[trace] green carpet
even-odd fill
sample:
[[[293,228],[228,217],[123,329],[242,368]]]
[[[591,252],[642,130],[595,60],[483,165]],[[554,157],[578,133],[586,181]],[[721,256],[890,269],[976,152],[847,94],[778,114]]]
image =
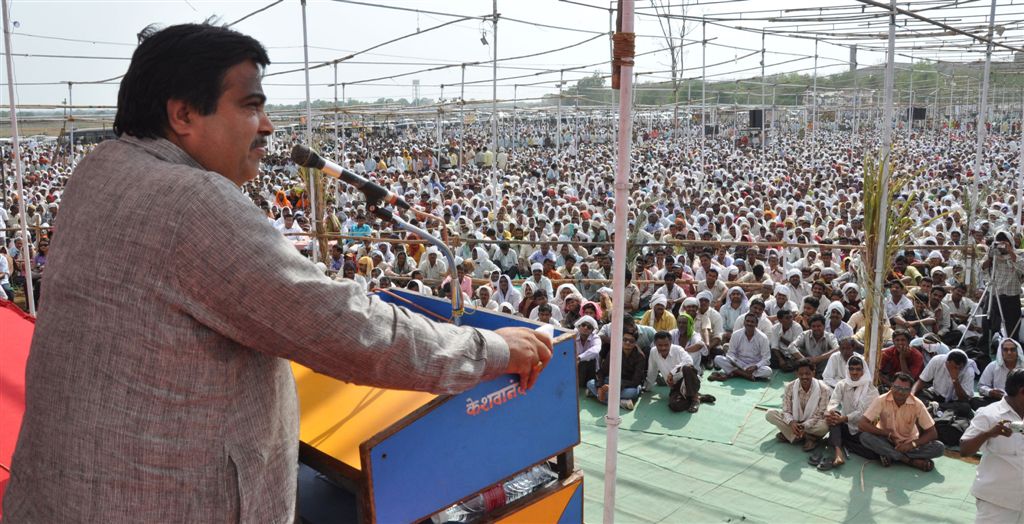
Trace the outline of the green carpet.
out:
[[[715,405],[703,404],[698,414],[672,413],[667,407],[663,387],[645,394],[632,412],[623,412],[619,435],[618,478],[616,485],[616,520],[621,523],[646,522],[808,522],[901,523],[905,522],[954,523],[974,521],[974,499],[969,493],[976,466],[955,458],[940,457],[933,472],[925,473],[897,464],[890,468],[852,456],[844,467],[824,473],[807,466],[807,454],[798,447],[774,441],[775,428],[764,420],[764,406],[780,406],[783,384],[794,376],[777,374],[769,384],[732,380],[723,384],[704,381],[701,392],[717,397]],[[585,473],[585,521],[593,523],[602,521],[606,436],[603,418],[605,407],[581,394],[581,445],[575,449],[576,463]]]

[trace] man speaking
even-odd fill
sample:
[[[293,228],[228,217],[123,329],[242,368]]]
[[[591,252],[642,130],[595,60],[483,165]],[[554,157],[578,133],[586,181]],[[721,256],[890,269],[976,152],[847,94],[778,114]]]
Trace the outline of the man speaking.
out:
[[[38,318],[27,369],[26,411],[15,454],[3,511],[5,522],[290,522],[294,519],[299,422],[296,390],[289,359],[346,382],[451,394],[503,373],[517,373],[528,388],[551,355],[549,339],[521,327],[490,332],[433,322],[368,296],[353,283],[330,281],[281,236],[239,188],[255,176],[273,127],[264,110],[261,76],[270,59],[257,40],[222,27],[189,24],[144,31],[120,88],[114,129],[120,139],[101,144],[80,163],[64,192],[60,231],[51,244],[43,309]]]

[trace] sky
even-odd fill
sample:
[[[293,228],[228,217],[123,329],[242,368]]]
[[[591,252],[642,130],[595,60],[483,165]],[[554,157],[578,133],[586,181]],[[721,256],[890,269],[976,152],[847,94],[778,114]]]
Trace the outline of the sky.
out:
[[[491,99],[491,59],[495,39],[491,22],[479,19],[492,13],[491,0],[369,0],[365,3],[478,17],[433,30],[428,29],[456,19],[438,14],[401,11],[343,1],[309,0],[306,8],[310,65],[333,60],[407,34],[420,33],[345,61],[337,66],[338,82],[346,83],[344,95],[350,99],[412,98],[414,78],[420,82],[419,97],[441,98],[457,97],[462,63],[485,62],[466,68],[466,99]],[[17,104],[61,104],[69,96],[67,82],[72,81],[74,106],[111,106],[116,103],[117,83],[79,85],[124,74],[138,31],[152,23],[166,25],[201,21],[214,15],[227,24],[270,4],[274,0],[74,1],[14,0],[11,5],[16,93]],[[556,93],[560,69],[588,64],[594,67],[562,73],[568,84],[596,71],[608,73],[609,39],[596,34],[609,31],[608,3],[600,0],[578,0],[601,9],[555,0],[497,0],[499,14],[507,19],[498,21],[497,52],[499,58],[543,52],[598,38],[563,51],[498,63],[498,99],[525,99]],[[267,47],[272,63],[263,82],[270,104],[295,104],[305,100],[304,72],[276,74],[303,67],[302,7],[299,0],[284,0],[232,27],[261,41]],[[708,79],[752,78],[760,74],[760,35],[708,24],[706,56]],[[727,16],[751,18],[749,22],[730,22],[758,30],[765,22],[756,18],[795,12],[786,10],[829,5],[851,5],[853,0],[760,0],[737,3],[687,0],[687,15],[734,13]],[[770,35],[766,39],[766,73],[800,71],[810,73],[813,67],[814,41]],[[657,17],[637,16],[637,53],[663,51],[637,57],[636,72],[667,71],[670,59]],[[849,48],[822,40],[819,45],[819,75],[848,70]],[[335,95],[333,66],[310,70],[311,99],[333,100]],[[699,77],[702,55],[700,43],[685,48],[686,77]],[[362,81],[447,64],[457,64],[447,69],[367,82]],[[861,50],[857,59],[863,65],[883,62],[884,55]],[[690,22],[688,39],[701,39],[700,23]],[[652,0],[635,0],[639,12],[651,13]],[[668,72],[641,76],[639,81],[668,80]],[[3,69],[2,105],[8,105],[7,74]],[[680,13],[682,0],[672,0],[673,12]],[[37,55],[72,55],[77,58],[48,58]],[[529,76],[505,81],[502,77]],[[536,24],[569,28],[557,29]]]

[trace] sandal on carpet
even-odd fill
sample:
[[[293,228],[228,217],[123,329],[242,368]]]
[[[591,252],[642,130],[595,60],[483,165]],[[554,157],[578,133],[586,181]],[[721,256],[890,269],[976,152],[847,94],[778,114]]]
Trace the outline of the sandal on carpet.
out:
[[[890,467],[892,464],[892,459],[882,454],[879,458],[880,461],[882,466],[886,468]]]
[[[704,394],[706,395],[701,395],[699,396],[701,404],[702,403],[712,403],[712,404],[716,402],[716,397],[713,397],[715,396],[708,394]]]
[[[688,413],[694,414],[698,412],[700,405],[700,400],[695,400],[690,406],[687,410]]]
[[[920,470],[926,472],[931,472],[934,468],[934,462],[930,459],[911,459],[908,464]]]
[[[846,462],[837,462],[833,460],[823,460],[818,464],[817,469],[820,471],[828,471],[834,468],[837,468],[843,465]]]
[[[780,442],[787,443],[789,443],[789,441],[782,432],[780,432],[775,435],[776,440]]]
[[[718,372],[714,372],[709,375],[708,380],[711,381],[724,381],[728,378],[727,377],[724,373]]]
[[[814,450],[818,445],[819,441],[815,439],[810,438],[806,438],[802,448],[804,452],[809,452]]]
[[[809,457],[808,462],[812,466],[816,467],[823,462],[824,458],[821,453],[814,453]]]

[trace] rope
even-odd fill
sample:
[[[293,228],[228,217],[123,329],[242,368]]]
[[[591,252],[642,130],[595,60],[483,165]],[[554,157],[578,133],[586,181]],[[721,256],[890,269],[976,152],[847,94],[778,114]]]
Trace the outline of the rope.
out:
[[[619,86],[622,66],[632,67],[634,65],[635,47],[635,33],[616,32],[612,37],[613,45],[612,70],[612,89],[619,90]]]

